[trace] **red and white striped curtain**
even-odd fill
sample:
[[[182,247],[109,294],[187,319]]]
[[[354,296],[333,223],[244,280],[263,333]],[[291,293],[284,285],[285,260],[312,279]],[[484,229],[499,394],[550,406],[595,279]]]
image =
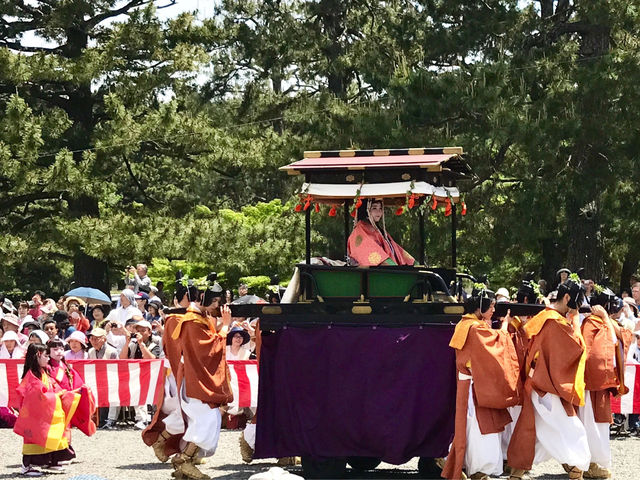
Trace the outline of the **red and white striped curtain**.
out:
[[[625,414],[636,413],[640,413],[640,365],[633,365],[627,364],[625,368],[625,384],[629,390],[627,394],[617,398],[612,396],[611,401],[611,409],[613,413],[620,413]]]
[[[100,407],[119,406],[134,406],[150,404],[154,404],[159,389],[163,388],[164,374],[163,359],[141,360],[117,360],[74,360],[69,362],[78,372],[92,391],[96,399],[96,405]],[[12,406],[17,407],[17,396],[15,391],[20,382],[24,364],[24,360],[0,360],[0,406]]]
[[[141,360],[77,360],[69,361],[93,392],[98,407],[121,406],[135,406],[155,403],[159,389],[163,388],[166,371],[163,359]],[[255,360],[228,361],[234,400],[229,406],[229,412],[233,414],[246,407],[256,408],[258,397],[258,366]],[[23,372],[24,360],[0,360],[0,406],[17,406],[16,388],[19,384]]]

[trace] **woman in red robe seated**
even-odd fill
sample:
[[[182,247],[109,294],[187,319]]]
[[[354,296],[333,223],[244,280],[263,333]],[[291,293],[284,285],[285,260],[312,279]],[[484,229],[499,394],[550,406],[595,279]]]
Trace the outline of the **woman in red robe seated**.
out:
[[[363,204],[358,210],[358,221],[348,239],[348,255],[351,260],[361,266],[396,265],[413,265],[416,260],[394,241],[386,231],[384,221],[384,207],[382,199],[363,200]]]

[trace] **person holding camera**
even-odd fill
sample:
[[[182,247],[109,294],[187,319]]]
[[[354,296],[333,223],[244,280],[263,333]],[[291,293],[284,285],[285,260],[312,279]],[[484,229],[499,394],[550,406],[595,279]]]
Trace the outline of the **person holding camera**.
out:
[[[77,297],[68,297],[64,303],[65,310],[68,314],[70,325],[75,328],[75,330],[85,333],[90,329],[90,323],[80,308],[85,308],[86,304],[83,300]]]
[[[135,325],[134,334],[125,329],[125,346],[120,353],[120,359],[152,359],[159,358],[161,354],[161,347],[160,338],[152,335],[152,325],[146,320],[139,320]]]
[[[134,332],[132,333],[125,329],[125,345],[120,354],[120,359],[152,359],[159,358],[161,354],[161,347],[160,338],[152,335],[152,325],[147,321],[140,318],[134,326]],[[135,427],[142,430],[146,427],[150,420],[146,405],[135,407],[135,416],[136,422]]]
[[[125,284],[133,286],[134,293],[137,293],[141,291],[149,293],[151,288],[151,281],[147,274],[148,268],[146,264],[139,264],[135,267],[131,266],[127,267],[125,278]]]

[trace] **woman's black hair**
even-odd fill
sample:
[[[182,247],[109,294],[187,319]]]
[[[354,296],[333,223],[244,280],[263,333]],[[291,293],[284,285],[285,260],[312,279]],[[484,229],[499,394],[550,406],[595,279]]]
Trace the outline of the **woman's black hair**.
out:
[[[525,303],[525,299],[527,304],[533,304],[537,303],[537,296],[532,286],[530,281],[524,280],[521,285],[517,292],[516,297],[516,301],[519,303]]]
[[[495,301],[493,294],[494,293],[487,290],[480,290],[478,291],[474,291],[472,296],[468,297],[464,304],[465,314],[473,314],[476,310],[480,309],[481,313],[488,311],[491,306]]]
[[[560,300],[568,293],[570,297],[568,303],[568,307],[571,309],[576,309],[582,305],[584,299],[585,289],[583,285],[576,282],[570,279],[569,279],[557,286],[557,299]]]
[[[24,378],[30,370],[37,378],[41,378],[41,373],[42,371],[38,361],[38,354],[41,354],[47,351],[47,347],[41,344],[31,343],[28,348],[26,354],[22,378]]]
[[[57,339],[53,339],[48,341],[46,345],[48,353],[50,353],[51,349],[55,348],[60,347],[64,348],[64,344],[61,340]]]
[[[369,203],[379,203],[383,206],[383,202],[379,199],[362,199],[362,205],[358,208],[357,213],[357,221],[364,220],[369,220],[368,207]]]

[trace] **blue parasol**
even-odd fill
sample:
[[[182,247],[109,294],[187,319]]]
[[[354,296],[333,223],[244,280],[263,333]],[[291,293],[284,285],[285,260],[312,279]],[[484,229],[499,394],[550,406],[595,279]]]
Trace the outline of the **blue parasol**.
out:
[[[77,297],[85,301],[89,305],[101,304],[104,305],[111,305],[111,300],[106,294],[99,290],[94,288],[88,287],[79,287],[70,291],[65,294],[66,297],[73,296]]]

